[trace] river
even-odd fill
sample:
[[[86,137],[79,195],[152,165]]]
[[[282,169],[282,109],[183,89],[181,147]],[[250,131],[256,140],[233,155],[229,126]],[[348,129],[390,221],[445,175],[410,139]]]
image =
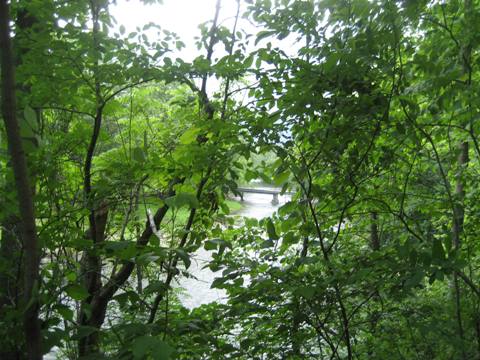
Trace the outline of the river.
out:
[[[224,290],[218,289],[211,289],[210,287],[214,279],[221,276],[221,272],[212,272],[208,267],[204,268],[211,259],[211,252],[201,248],[192,256],[192,262],[188,270],[193,276],[189,278],[182,277],[177,283],[177,287],[183,289],[179,296],[181,303],[186,307],[190,309],[212,302],[226,302],[226,294]],[[260,219],[270,216],[282,205],[288,200],[288,196],[279,196],[279,205],[272,205],[272,195],[267,194],[245,193],[244,195],[243,208],[232,215]]]

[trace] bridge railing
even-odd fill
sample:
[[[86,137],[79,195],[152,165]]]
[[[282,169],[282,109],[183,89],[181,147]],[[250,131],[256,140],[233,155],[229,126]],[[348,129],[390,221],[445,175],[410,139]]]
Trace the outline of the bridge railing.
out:
[[[252,188],[240,187],[236,189],[240,196],[242,202],[244,197],[244,193],[245,193],[268,194],[273,196],[272,202],[271,200],[272,205],[278,205],[279,203],[279,194],[281,193],[281,189],[277,188],[272,188],[268,189],[262,188]],[[290,192],[286,192],[283,194],[288,195],[292,195],[294,194]]]

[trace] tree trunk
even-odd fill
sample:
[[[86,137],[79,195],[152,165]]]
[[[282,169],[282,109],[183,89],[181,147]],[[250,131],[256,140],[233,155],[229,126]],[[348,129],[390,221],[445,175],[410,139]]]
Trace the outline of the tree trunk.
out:
[[[2,110],[7,136],[9,151],[11,158],[15,181],[22,224],[22,237],[24,253],[24,297],[26,308],[24,314],[24,321],[26,348],[29,359],[42,359],[40,324],[38,318],[39,306],[37,294],[39,283],[39,247],[36,230],[33,199],[25,155],[22,144],[16,112],[15,79],[15,68],[10,37],[9,14],[9,8],[7,0],[0,0],[0,34],[2,89]]]
[[[93,27],[92,31],[94,59],[94,66],[93,73],[95,85],[95,92],[96,106],[93,131],[88,148],[84,164],[84,193],[86,205],[90,212],[89,217],[89,230],[94,247],[86,252],[85,269],[85,285],[90,296],[82,302],[80,309],[79,320],[79,324],[83,326],[91,325],[99,329],[103,322],[103,318],[100,320],[92,307],[92,301],[102,287],[101,276],[102,267],[97,245],[102,242],[105,236],[105,232],[108,214],[108,211],[96,209],[96,204],[92,191],[92,163],[102,124],[103,116],[103,109],[104,105],[101,94],[101,85],[99,77],[99,70],[100,46],[99,41],[100,23],[99,21],[101,6],[97,0],[90,0],[90,9],[92,17]],[[91,354],[95,354],[99,352],[99,332],[96,331],[91,334],[80,339],[78,345],[79,355],[83,356]],[[86,308],[90,308],[90,312],[85,311]]]
[[[457,160],[457,165],[456,184],[453,208],[452,240],[454,248],[457,252],[461,252],[461,237],[463,233],[464,217],[464,210],[465,188],[463,176],[466,167],[469,161],[469,145],[468,141],[462,141],[458,146],[459,154]],[[458,272],[454,272],[453,281],[456,314],[458,329],[458,334],[462,342],[461,347],[462,359],[467,359],[465,348],[465,338],[461,310],[461,290],[458,278]],[[463,65],[463,71],[467,76],[466,87],[470,88],[472,79],[471,62],[471,44],[467,43],[463,48],[461,52],[461,58]],[[468,21],[472,22],[472,12],[473,8],[470,0],[465,0],[464,5],[465,17]]]
[[[453,215],[454,216],[453,223],[452,234],[453,244],[456,251],[461,251],[461,236],[463,232],[464,216],[464,207],[463,203],[465,196],[465,192],[462,174],[463,176],[463,171],[469,160],[468,153],[469,147],[468,142],[462,142],[459,146],[460,153],[457,160],[458,169],[457,176],[455,194],[455,201]],[[461,350],[463,359],[467,359],[464,344],[465,340],[464,331],[462,320],[461,307],[461,291],[457,271],[454,274],[453,282],[455,303],[455,307],[458,329],[458,334],[462,342]]]
[[[15,210],[5,215],[0,224],[0,261],[3,265],[3,270],[0,274],[0,318],[6,314],[10,309],[18,309],[23,295],[24,282],[22,237],[21,220],[20,214]],[[28,9],[19,7],[17,11],[16,26],[17,31],[12,45],[16,50],[13,55],[16,68],[23,63],[23,57],[30,51],[30,47],[22,41],[28,37],[28,33],[37,22],[36,18]],[[21,358],[25,350],[25,343],[9,336],[2,344],[0,348],[0,359]],[[3,194],[16,193],[16,189],[11,160],[7,165],[4,174],[4,183]],[[10,321],[11,327],[3,329],[5,333],[14,334],[22,332],[21,327],[21,322]],[[21,94],[17,100],[20,104],[22,97],[30,93],[30,86],[17,83],[17,91]],[[5,196],[0,200],[6,209],[16,209],[13,203],[17,200]],[[30,173],[31,186],[34,197],[35,191],[35,181],[34,174]],[[25,102],[20,105],[20,109],[25,106]]]

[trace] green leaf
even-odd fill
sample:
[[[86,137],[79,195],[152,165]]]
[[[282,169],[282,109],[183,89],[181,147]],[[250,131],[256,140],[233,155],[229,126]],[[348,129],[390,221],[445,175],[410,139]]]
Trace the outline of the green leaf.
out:
[[[127,293],[125,292],[114,296],[112,299],[118,302],[118,303],[120,307],[121,308],[125,307],[129,299],[129,297]]]
[[[142,163],[146,161],[146,159],[147,159],[143,148],[139,147],[135,147],[133,150],[133,159],[138,162]]]
[[[279,238],[277,234],[276,233],[275,227],[271,219],[269,218],[267,221],[266,226],[267,224],[267,233],[270,240],[278,240]]]
[[[169,344],[160,339],[156,337],[146,335],[137,338],[133,341],[132,346],[132,352],[134,359],[143,359],[149,355],[153,357],[153,359],[158,360],[167,360],[171,359],[171,355],[173,354],[174,350]]]
[[[205,250],[209,251],[211,250],[215,250],[217,246],[217,244],[210,240],[207,240],[204,245]]]
[[[88,291],[84,288],[84,287],[77,284],[73,284],[68,286],[64,289],[68,296],[69,296],[73,299],[79,301],[86,299],[89,295]]]
[[[445,252],[442,244],[440,240],[436,238],[433,240],[432,249],[432,260],[434,263],[438,263],[444,261],[445,259]]]
[[[301,296],[308,300],[312,300],[315,295],[315,288],[314,288],[310,286],[303,286],[296,289],[296,293]]]
[[[266,38],[276,33],[274,32],[276,31],[263,30],[265,31],[260,31],[257,35],[255,42],[255,45],[257,45],[261,40]]]
[[[252,228],[258,226],[258,220],[254,218],[245,218],[244,221],[246,226],[250,228]]]
[[[61,316],[66,320],[71,321],[73,321],[74,315],[74,313],[72,309],[71,309],[67,306],[62,304],[58,304],[56,307],[56,309]]]
[[[254,58],[253,55],[249,55],[244,61],[243,64],[245,68],[250,68],[253,63]]]
[[[77,278],[77,274],[73,271],[71,271],[66,273],[65,278],[71,282],[74,282]]]
[[[290,173],[289,171],[285,171],[285,172],[275,175],[274,180],[275,185],[279,186],[282,185],[289,179]]]
[[[149,284],[144,290],[146,294],[155,293],[164,292],[167,290],[167,286],[164,282],[160,281],[153,281],[149,283]]]
[[[406,280],[405,285],[407,288],[411,288],[416,287],[422,282],[425,276],[425,273],[423,272],[424,271],[420,269],[416,271]]]
[[[223,249],[227,247],[231,247],[230,243],[222,239],[212,239],[205,241],[205,242],[204,246],[205,250],[214,250],[218,248]]]
[[[180,136],[179,140],[181,144],[185,145],[190,144],[196,141],[196,139],[200,131],[200,129],[195,127],[191,127]]]
[[[43,335],[42,344],[42,352],[44,355],[48,353],[55,346],[61,346],[61,342],[67,337],[68,337],[68,332],[64,330],[62,330],[58,328],[54,328],[53,331],[42,331],[42,337]]]
[[[185,266],[186,270],[187,269],[190,267],[191,263],[190,256],[182,249],[175,249],[175,252],[180,259],[184,262]]]
[[[215,278],[213,282],[211,284],[210,288],[212,289],[216,288],[219,289],[224,288],[224,284],[227,279],[222,277],[220,278]]]
[[[273,246],[275,245],[273,241],[269,239],[270,240],[264,240],[260,245],[261,248],[263,249],[271,247],[275,247]]]

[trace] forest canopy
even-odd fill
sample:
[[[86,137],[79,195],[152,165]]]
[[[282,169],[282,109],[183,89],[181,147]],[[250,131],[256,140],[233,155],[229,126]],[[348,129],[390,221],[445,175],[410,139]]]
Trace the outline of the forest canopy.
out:
[[[480,359],[480,241],[480,187],[480,84],[480,2],[475,0],[216,0],[209,21],[199,25],[193,59],[179,56],[188,42],[160,23],[151,23],[130,32],[112,16],[117,0],[0,0],[1,109],[0,147],[0,359],[292,359],[441,359]],[[193,263],[200,252],[209,253],[206,267],[216,275],[210,287],[223,291],[223,299],[190,308],[182,303],[182,279],[196,279]],[[286,199],[265,218],[238,216],[244,189],[260,181]],[[145,7],[162,8],[162,0],[142,0]],[[236,10],[227,16],[224,8]]]

